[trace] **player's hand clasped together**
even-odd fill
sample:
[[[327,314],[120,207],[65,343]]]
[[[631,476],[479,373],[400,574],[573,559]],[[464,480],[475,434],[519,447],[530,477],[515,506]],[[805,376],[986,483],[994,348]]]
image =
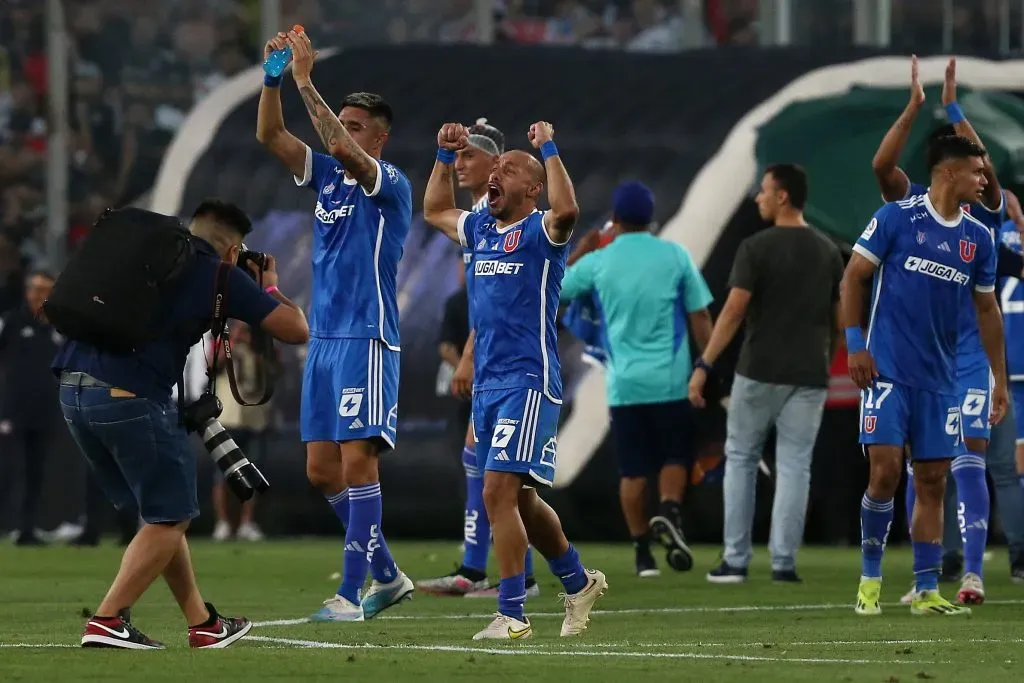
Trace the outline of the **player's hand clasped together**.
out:
[[[556,336],[556,313],[569,240],[578,215],[573,187],[553,141],[553,127],[544,121],[531,125],[528,137],[544,158],[543,166],[532,154],[517,150],[501,154],[487,184],[487,214],[458,211],[452,189],[452,167],[457,151],[468,143],[468,129],[460,123],[444,124],[437,135],[438,153],[424,199],[425,220],[474,254],[474,283],[471,304],[476,334],[473,421],[480,445],[477,451],[479,469],[484,470],[484,497],[500,568],[498,615],[475,639],[523,639],[532,635],[532,627],[523,610],[526,597],[524,557],[529,541],[547,559],[552,572],[563,582],[566,614],[560,635],[577,635],[586,628],[592,606],[608,585],[602,572],[585,569],[563,532],[557,515],[538,495],[534,487],[553,484],[556,462],[558,413],[561,402],[561,381]],[[535,203],[547,182],[550,211],[538,212]]]

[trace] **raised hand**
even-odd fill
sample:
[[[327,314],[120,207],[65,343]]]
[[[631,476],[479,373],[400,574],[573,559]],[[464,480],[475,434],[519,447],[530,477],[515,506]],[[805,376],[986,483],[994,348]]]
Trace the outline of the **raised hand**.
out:
[[[292,48],[292,71],[293,77],[296,82],[309,80],[311,72],[317,53],[313,50],[310,39],[305,32],[298,33],[293,30],[288,32],[286,38],[288,46]]]
[[[469,132],[467,127],[462,124],[456,123],[445,123],[438,132],[437,141],[440,148],[453,151],[461,150],[467,146]]]
[[[945,106],[957,101],[956,67],[956,57],[951,57],[946,67],[943,87],[942,92],[942,104]]]
[[[925,92],[919,78],[919,68],[917,55],[913,55],[911,59],[911,81],[910,104],[916,107],[920,107],[925,101]]]
[[[531,125],[528,133],[528,137],[533,147],[538,149],[546,142],[553,140],[554,130],[552,124],[545,121],[540,121]]]
[[[283,49],[289,45],[287,41],[288,35],[284,32],[279,32],[265,44],[264,51],[264,62],[274,52]]]

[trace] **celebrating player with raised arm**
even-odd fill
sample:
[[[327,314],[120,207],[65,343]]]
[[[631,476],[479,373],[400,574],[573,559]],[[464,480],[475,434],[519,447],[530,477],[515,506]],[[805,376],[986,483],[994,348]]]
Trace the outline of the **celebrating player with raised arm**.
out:
[[[942,598],[937,590],[942,551],[942,511],[946,477],[952,459],[964,453],[957,375],[957,344],[965,290],[971,290],[983,347],[996,378],[991,400],[991,422],[999,421],[1007,408],[1007,383],[1003,353],[1002,323],[994,293],[996,262],[994,239],[988,229],[963,211],[960,205],[978,200],[985,188],[985,150],[964,137],[935,138],[929,149],[931,184],[926,194],[887,204],[878,210],[857,242],[842,283],[841,308],[846,333],[851,377],[862,390],[860,440],[867,448],[871,477],[861,505],[862,573],[855,612],[864,615],[880,615],[881,561],[893,516],[893,496],[898,485],[905,446],[910,447],[917,496],[911,526],[916,584],[910,610],[915,614],[957,615],[971,612]],[[871,279],[874,283],[866,340],[861,325],[864,290]]]
[[[496,597],[498,586],[488,587],[486,571],[491,542],[490,526],[483,500],[483,472],[477,467],[476,448],[471,417],[462,454],[467,493],[464,521],[464,548],[462,561],[459,567],[449,575],[417,582],[417,587],[423,591],[440,595],[464,595],[468,597]],[[459,187],[470,191],[473,213],[487,213],[487,195],[489,178],[493,167],[504,150],[505,137],[502,132],[482,118],[468,129],[467,145],[456,152],[455,177]],[[470,335],[465,345],[452,381],[452,391],[458,399],[469,400],[472,395],[472,383],[475,334],[470,318]],[[526,563],[526,588],[528,597],[539,595],[539,587],[534,576],[531,550],[527,550]],[[471,296],[473,284],[473,250],[463,248],[467,292]]]
[[[450,180],[456,151],[467,146],[468,130],[461,124],[446,123],[438,133],[438,154],[424,197],[424,216],[429,223],[473,253],[474,282],[470,304],[476,334],[473,418],[479,445],[477,455],[478,468],[484,471],[484,496],[501,577],[496,618],[473,639],[523,639],[532,635],[532,627],[523,610],[526,597],[524,555],[530,541],[565,587],[562,636],[576,635],[585,630],[593,604],[608,586],[603,572],[585,569],[564,534],[557,514],[536,494],[536,485],[550,486],[554,480],[557,447],[556,434],[561,395],[560,368],[556,340],[556,309],[566,261],[567,244],[579,213],[572,184],[557,152],[550,123],[541,122],[531,125],[528,138],[544,157],[543,165],[527,152],[515,150],[502,154],[488,180],[487,215],[457,210]],[[550,211],[539,212],[535,204],[547,180]]]
[[[300,417],[302,438],[307,446],[307,478],[329,501],[346,530],[344,578],[338,590],[311,619],[315,621],[361,621],[412,595],[414,584],[395,566],[382,533],[378,456],[394,446],[396,438],[399,367],[399,332],[396,287],[397,269],[411,221],[411,187],[403,172],[379,158],[392,123],[392,110],[378,94],[353,93],[344,98],[339,116],[334,114],[314,88],[310,76],[315,55],[307,35],[293,32],[279,34],[265,46],[265,56],[288,45],[293,53],[292,75],[328,156],[313,151],[284,128],[279,89],[280,78],[266,77],[259,105],[257,139],[290,169],[297,185],[316,190],[313,254],[313,292],[310,310],[310,340],[306,359]],[[369,568],[374,580],[365,595],[360,595]]]
[[[965,604],[979,604],[984,600],[983,561],[987,538],[990,506],[985,457],[990,436],[989,414],[991,372],[980,337],[974,307],[965,291],[961,314],[956,357],[959,395],[963,420],[962,429],[967,451],[953,462],[952,467],[959,507],[960,534],[964,542],[964,573],[958,599]],[[873,160],[873,166],[884,200],[894,201],[928,193],[925,186],[911,182],[898,164],[900,154],[909,136],[911,126],[925,100],[925,93],[919,79],[917,59],[913,56],[911,67],[911,97],[906,109],[884,138]],[[986,184],[980,197],[968,199],[965,210],[996,235],[1003,221],[1007,206],[993,167],[986,156],[984,168]],[[947,64],[941,98],[951,124],[940,127],[931,133],[930,140],[952,135],[960,135],[980,146],[981,141],[957,103],[956,62],[952,57]],[[998,270],[1000,274],[1020,274],[1022,265],[1020,258],[998,243]],[[915,489],[912,470],[908,467],[906,499],[908,524],[914,507]],[[913,601],[913,589],[901,599],[905,605]],[[947,537],[946,548],[956,541]]]

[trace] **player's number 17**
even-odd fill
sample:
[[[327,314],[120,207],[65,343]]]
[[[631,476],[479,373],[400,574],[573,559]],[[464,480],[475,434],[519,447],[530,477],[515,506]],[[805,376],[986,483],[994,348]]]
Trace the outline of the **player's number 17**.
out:
[[[889,382],[880,381],[876,381],[873,386],[869,387],[865,390],[867,394],[864,404],[864,408],[869,410],[881,408],[881,406],[892,390],[893,384]]]

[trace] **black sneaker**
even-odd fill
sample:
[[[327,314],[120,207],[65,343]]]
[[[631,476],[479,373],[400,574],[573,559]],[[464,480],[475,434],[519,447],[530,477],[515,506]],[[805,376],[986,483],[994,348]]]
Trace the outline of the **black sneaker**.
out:
[[[941,571],[939,577],[940,583],[959,583],[963,569],[963,558],[958,552],[952,552],[944,555],[942,561]]]
[[[681,530],[668,518],[658,514],[650,520],[650,527],[656,540],[662,544],[667,550],[667,562],[675,571],[689,571],[693,565],[693,555],[686,543]]]
[[[654,559],[649,553],[645,555],[638,553],[636,557],[636,573],[639,578],[651,578],[660,576],[660,572]]]
[[[212,604],[207,602],[205,604],[209,612],[212,625],[202,625],[189,627],[188,638],[190,647],[197,649],[220,649],[225,648],[242,638],[252,629],[252,623],[246,618],[232,618],[220,616]]]
[[[772,575],[772,581],[778,583],[791,583],[795,584],[802,583],[802,579],[797,574],[794,570],[773,570]]]
[[[748,573],[747,568],[742,568],[732,567],[723,560],[718,567],[710,571],[706,576],[708,582],[716,584],[738,584],[746,582]]]
[[[129,609],[122,609],[116,617],[92,617],[86,624],[81,641],[81,647],[86,648],[110,648],[143,650],[148,649],[164,649],[164,645],[151,639],[134,627],[130,622],[130,613]]]

